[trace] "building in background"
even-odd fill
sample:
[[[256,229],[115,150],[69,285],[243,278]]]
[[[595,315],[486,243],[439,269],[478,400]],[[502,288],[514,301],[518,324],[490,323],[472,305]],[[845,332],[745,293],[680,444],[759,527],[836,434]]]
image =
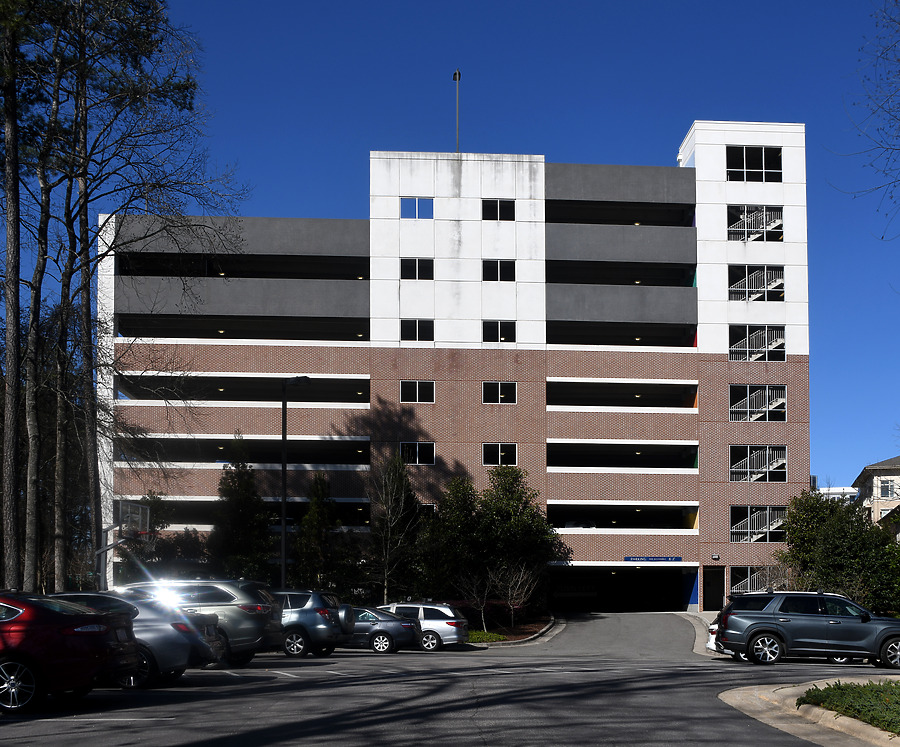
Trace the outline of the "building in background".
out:
[[[900,505],[900,456],[866,466],[853,483],[853,487],[858,490],[858,499],[869,510],[872,521],[878,522]]]
[[[555,603],[595,609],[719,609],[727,592],[765,587],[788,501],[809,486],[807,258],[804,125],[795,124],[694,122],[679,151],[677,167],[548,164],[543,156],[388,152],[370,154],[370,220],[243,219],[241,254],[211,256],[169,239],[120,243],[140,226],[127,222],[117,228],[121,249],[101,269],[101,311],[114,319],[108,344],[120,363],[107,395],[123,419],[143,429],[150,447],[178,474],[168,482],[132,449],[107,446],[106,503],[158,490],[177,505],[179,525],[207,528],[221,469],[236,432],[268,501],[280,501],[282,385],[288,395],[288,490],[292,520],[301,516],[312,471],[327,471],[345,523],[363,528],[369,516],[363,481],[373,459],[399,448],[424,501],[436,502],[449,475],[465,474],[483,488],[490,465],[515,464],[527,470],[553,524],[573,551],[573,562],[553,569]],[[189,277],[196,304],[187,304],[180,275]]]

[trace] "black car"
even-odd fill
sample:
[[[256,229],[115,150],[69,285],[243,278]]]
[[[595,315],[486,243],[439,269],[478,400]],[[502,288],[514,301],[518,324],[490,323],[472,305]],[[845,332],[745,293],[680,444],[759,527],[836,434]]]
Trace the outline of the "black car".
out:
[[[418,621],[405,618],[390,612],[370,607],[354,607],[356,619],[352,636],[348,642],[340,644],[344,647],[371,649],[374,653],[390,653],[401,648],[411,648],[416,649],[420,647],[421,629]]]
[[[877,616],[843,596],[827,593],[767,591],[750,593],[735,597],[722,611],[715,642],[727,651],[737,654],[745,653],[751,661],[761,664],[775,663],[783,657],[863,658],[881,662],[892,668],[900,668],[900,619]]]

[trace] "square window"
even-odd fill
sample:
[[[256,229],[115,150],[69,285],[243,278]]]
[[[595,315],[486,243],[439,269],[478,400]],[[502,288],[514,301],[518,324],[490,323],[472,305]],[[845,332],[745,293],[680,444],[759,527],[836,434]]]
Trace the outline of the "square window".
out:
[[[730,422],[786,422],[786,385],[731,385],[729,389],[730,397]]]
[[[401,219],[433,219],[433,198],[415,197],[400,197],[400,215]]]
[[[774,302],[783,302],[785,298],[784,273],[784,266],[764,265],[729,265],[729,300],[751,302],[755,301]]]
[[[515,281],[515,260],[483,260],[483,281]]]
[[[729,325],[729,361],[786,361],[785,338],[785,330],[784,326]]]
[[[729,449],[729,482],[787,482],[786,457],[786,447],[782,445],[731,445]]]
[[[783,206],[742,205],[729,205],[727,209],[727,240],[732,241],[752,241],[779,242],[783,241]]]
[[[731,526],[730,541],[734,543],[741,542],[784,542],[784,532],[782,528],[787,511],[786,506],[731,506],[730,512]]]
[[[400,398],[401,402],[425,403],[434,403],[435,399],[435,381],[400,381]]]
[[[726,177],[728,181],[763,182],[782,182],[782,151],[780,147],[764,146],[726,146]]]
[[[429,258],[401,258],[401,271],[400,278],[414,280],[434,280],[434,260]]]
[[[433,442],[404,442],[400,444],[401,450],[401,457],[406,464],[411,465],[433,465],[435,462],[435,446]]]
[[[880,498],[894,498],[894,481],[887,479],[882,479],[880,485]]]
[[[514,443],[483,443],[483,466],[517,465],[517,445]]]
[[[517,382],[494,382],[483,382],[483,403],[488,404],[516,404],[517,394]]]
[[[515,200],[487,199],[482,199],[482,220],[515,221]]]
[[[401,319],[400,324],[401,341],[434,341],[434,321],[423,319]]]
[[[515,342],[516,336],[515,321],[483,320],[483,342]]]

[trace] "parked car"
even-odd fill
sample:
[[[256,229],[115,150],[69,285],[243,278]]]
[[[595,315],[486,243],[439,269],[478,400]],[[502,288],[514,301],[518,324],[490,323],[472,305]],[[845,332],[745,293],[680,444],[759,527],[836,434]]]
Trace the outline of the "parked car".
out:
[[[123,612],[131,616],[134,634],[139,646],[140,664],[136,672],[125,675],[118,680],[123,687],[148,687],[158,684],[170,684],[179,679],[187,668],[199,667],[220,661],[224,653],[224,640],[217,633],[218,616],[214,614],[189,613],[160,601],[138,598],[141,593],[129,595],[126,591],[121,596],[102,592],[70,592],[51,595],[55,598],[68,600],[98,611]]]
[[[352,648],[370,649],[376,653],[391,653],[403,648],[420,648],[421,628],[418,620],[406,618],[381,609],[369,607],[354,607],[355,623],[352,638],[341,646]]]
[[[130,615],[122,613],[100,613],[70,602],[40,595],[12,592],[0,592],[0,711],[21,711],[38,704],[47,694],[78,696],[88,693],[100,678],[125,676],[139,665],[138,646],[133,634]]]
[[[342,604],[337,596],[331,593],[311,590],[275,589],[271,593],[279,600],[282,609],[281,618],[281,648],[288,657],[301,657],[311,653],[317,656],[329,656],[336,647],[349,641],[353,631],[355,616],[350,605]]]
[[[157,599],[167,604],[177,606],[191,613],[217,614],[218,618],[218,632],[224,641],[225,653],[223,658],[228,665],[236,667],[248,664],[258,652],[276,649],[281,645],[281,607],[263,583],[245,580],[159,580],[132,584],[117,588],[116,591],[132,593],[139,589],[149,599]]]
[[[750,593],[734,597],[722,612],[715,642],[731,653],[745,653],[751,661],[761,664],[775,663],[785,656],[830,658],[837,663],[848,658],[862,658],[881,662],[892,668],[900,668],[900,620],[877,616],[842,595],[824,593],[767,591]]]
[[[388,611],[419,622],[422,631],[421,646],[425,651],[433,652],[445,645],[468,642],[468,621],[460,611],[448,604],[428,602],[403,602],[379,606],[378,609]]]
[[[708,637],[706,649],[715,653],[730,655],[736,660],[744,661],[748,661],[747,657],[745,653],[735,653],[725,650],[723,646],[716,642],[716,634],[719,626],[718,617],[708,625]]]

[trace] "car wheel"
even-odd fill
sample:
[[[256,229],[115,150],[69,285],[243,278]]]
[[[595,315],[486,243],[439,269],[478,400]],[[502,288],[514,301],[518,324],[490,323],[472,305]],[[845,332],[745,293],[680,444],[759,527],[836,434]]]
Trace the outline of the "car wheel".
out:
[[[283,639],[283,651],[289,657],[302,657],[307,655],[310,651],[310,643],[305,631],[295,629],[285,632]]]
[[[354,630],[356,616],[352,607],[348,604],[341,604],[338,610],[338,616],[341,629],[344,634],[351,634]]]
[[[881,662],[888,667],[894,669],[900,669],[900,638],[891,638],[886,641],[881,648],[880,657]]]
[[[313,655],[317,657],[325,657],[329,656],[334,652],[335,648],[334,646],[322,646],[324,647],[319,647],[312,650]]]
[[[421,645],[424,650],[430,652],[434,652],[441,648],[442,642],[440,636],[436,633],[432,631],[427,631],[422,634]]]
[[[851,657],[841,656],[828,656],[827,659],[829,663],[837,665],[843,665],[847,664],[852,663]]]
[[[736,661],[746,662],[749,660],[746,653],[735,652],[731,654],[732,658]]]
[[[779,638],[771,634],[761,634],[751,639],[748,648],[748,656],[755,664],[772,664],[778,662],[781,658],[783,654],[783,645]]]
[[[391,652],[394,648],[394,643],[390,635],[383,633],[376,633],[371,640],[371,648],[375,653],[386,654]]]
[[[27,710],[37,705],[44,696],[39,677],[33,668],[26,664],[15,660],[0,660],[0,711],[14,712]]]
[[[126,674],[118,676],[116,679],[117,684],[121,687],[129,689],[136,688],[146,688],[151,686],[155,681],[158,674],[158,670],[153,656],[147,648],[141,646],[138,651],[139,661],[136,669]]]

